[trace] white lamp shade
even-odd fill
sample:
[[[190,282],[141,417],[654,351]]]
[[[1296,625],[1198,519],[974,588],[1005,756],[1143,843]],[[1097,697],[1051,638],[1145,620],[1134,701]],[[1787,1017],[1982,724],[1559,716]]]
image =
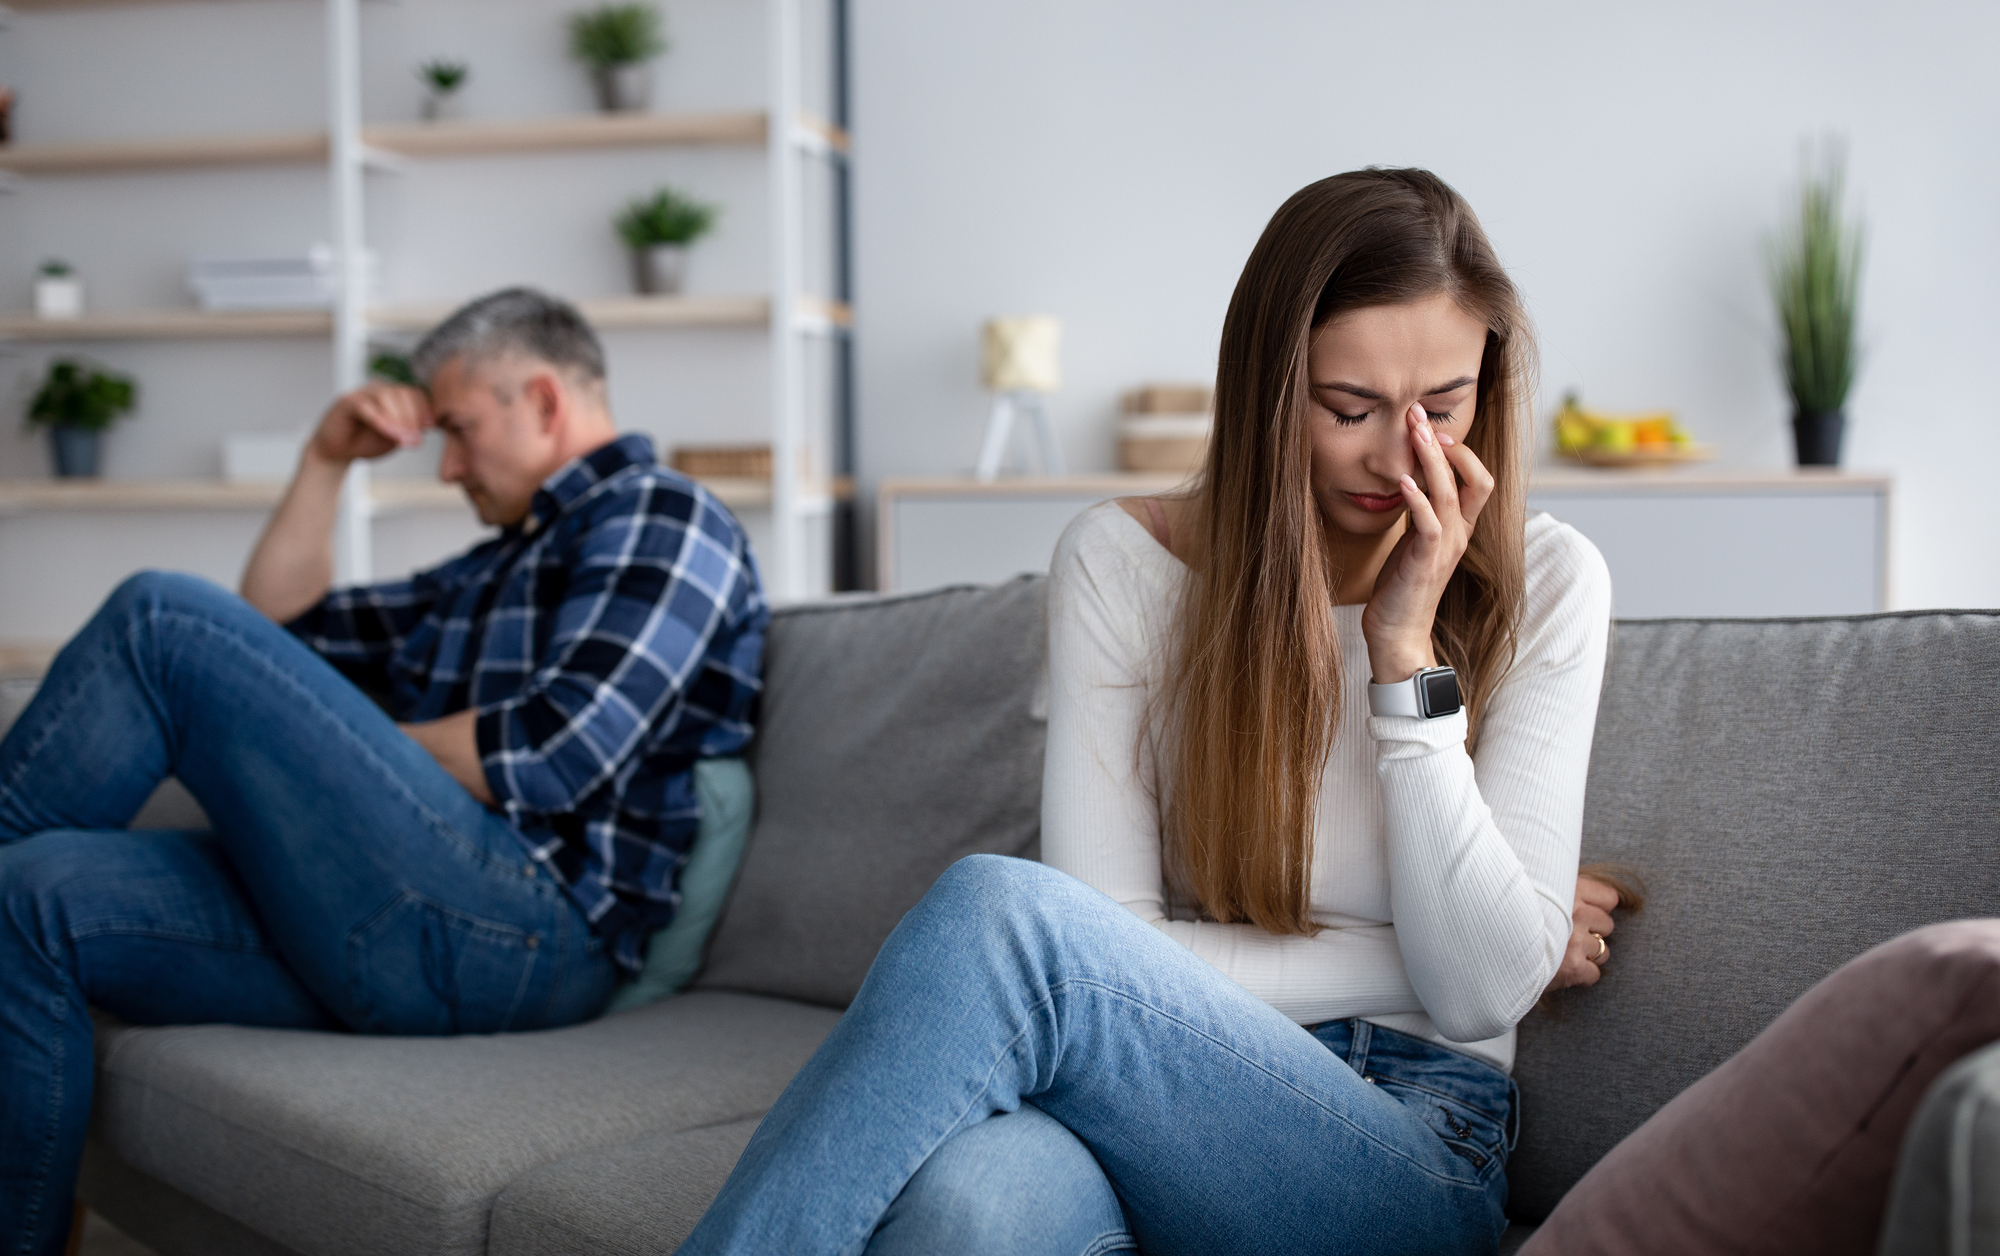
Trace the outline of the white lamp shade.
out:
[[[1060,319],[1048,316],[1018,316],[992,319],[985,324],[983,338],[983,381],[988,390],[996,392],[1051,392],[1060,388]]]

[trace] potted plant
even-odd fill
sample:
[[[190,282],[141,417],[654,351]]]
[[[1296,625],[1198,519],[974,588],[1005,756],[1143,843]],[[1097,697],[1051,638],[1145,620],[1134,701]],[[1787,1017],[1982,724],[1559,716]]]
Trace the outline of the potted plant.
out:
[[[422,108],[422,120],[429,122],[451,119],[459,116],[459,100],[456,94],[470,76],[469,63],[441,58],[435,58],[418,66],[417,75],[426,87],[426,95]]]
[[[83,318],[83,285],[67,262],[59,259],[48,259],[38,269],[34,290],[35,312],[38,319],[73,320]]]
[[[1862,254],[1862,230],[1843,215],[1844,159],[1838,148],[1829,148],[1814,170],[1810,157],[1799,188],[1794,219],[1777,234],[1770,247],[1769,276],[1783,338],[1781,361],[1794,405],[1793,425],[1798,463],[1802,466],[1838,466],[1845,421],[1844,405],[1857,368],[1856,319]]]
[[[669,187],[662,187],[649,197],[635,198],[615,220],[616,228],[632,253],[636,289],[643,294],[678,294],[684,282],[688,247],[711,229],[717,210],[715,206],[698,202]]]
[[[137,387],[130,378],[96,370],[72,359],[59,359],[51,364],[48,374],[31,401],[27,417],[29,424],[49,428],[56,473],[61,478],[97,476],[102,432],[118,417],[134,408]]]
[[[652,82],[650,61],[669,47],[659,9],[647,3],[609,4],[570,15],[571,52],[589,67],[602,111],[607,112],[642,111],[649,107]]]

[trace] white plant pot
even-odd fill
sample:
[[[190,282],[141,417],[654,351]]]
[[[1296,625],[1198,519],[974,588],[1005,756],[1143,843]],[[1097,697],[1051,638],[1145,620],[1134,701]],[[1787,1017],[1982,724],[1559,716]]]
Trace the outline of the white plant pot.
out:
[[[593,68],[592,77],[601,110],[605,112],[642,112],[650,108],[653,80],[651,62],[635,62]]]
[[[462,103],[456,92],[440,93],[434,91],[427,93],[422,106],[422,119],[427,122],[453,121],[462,117]]]
[[[633,256],[635,285],[639,293],[647,295],[673,295],[681,292],[685,279],[689,246],[685,244],[663,244],[635,250]]]
[[[78,320],[84,316],[84,297],[82,280],[69,277],[57,278],[45,277],[35,281],[35,313],[38,318],[54,320]]]

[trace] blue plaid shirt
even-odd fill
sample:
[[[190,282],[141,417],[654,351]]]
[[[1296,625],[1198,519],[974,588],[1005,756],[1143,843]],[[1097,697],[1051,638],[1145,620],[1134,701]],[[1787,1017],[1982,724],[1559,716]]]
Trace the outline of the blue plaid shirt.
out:
[[[399,582],[335,590],[287,627],[358,685],[383,699],[393,719],[415,723],[477,708],[476,741],[489,788],[534,858],[550,869],[627,971],[639,968],[645,938],[670,920],[678,901],[675,880],[698,831],[699,809],[691,772],[696,759],[735,753],[749,741],[769,613],[743,529],[706,489],[656,463],[650,439],[633,433],[572,462],[540,486],[523,521],[458,558]]]

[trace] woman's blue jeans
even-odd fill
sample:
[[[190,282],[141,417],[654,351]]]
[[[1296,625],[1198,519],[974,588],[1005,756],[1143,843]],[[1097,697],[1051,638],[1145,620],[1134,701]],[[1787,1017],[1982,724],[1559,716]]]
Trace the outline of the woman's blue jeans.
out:
[[[487,811],[362,693],[302,644],[233,595],[193,577],[147,574],[129,579],[56,659],[36,697],[0,746],[0,1253],[60,1252],[91,1102],[93,1055],[89,1004],[139,1024],[215,1022],[403,1034],[490,1032],[571,1024],[599,1012],[615,988],[615,968],[585,921],[504,820]],[[213,832],[127,831],[124,827],[166,775],[178,776],[209,814]]]
[[[1503,1073],[1473,1058],[1355,1020],[1302,1029],[1106,897],[1069,876],[1030,862],[977,855],[955,864],[890,936],[847,1014],[762,1122],[721,1193],[681,1250],[682,1255],[977,1252],[991,1256],[1073,1256],[1133,1248],[1152,1254],[1493,1253],[1504,1225],[1505,1157],[1514,1139],[1515,1088]]]

